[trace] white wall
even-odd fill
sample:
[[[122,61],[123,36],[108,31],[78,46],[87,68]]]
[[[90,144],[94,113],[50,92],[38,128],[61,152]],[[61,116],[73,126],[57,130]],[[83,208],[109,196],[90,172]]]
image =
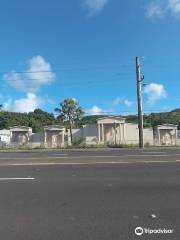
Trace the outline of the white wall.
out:
[[[39,142],[44,142],[44,133],[32,133],[30,136],[30,142],[34,142],[32,143]]]
[[[79,141],[83,139],[82,129],[73,129],[72,132],[73,138],[73,142],[75,142]]]
[[[0,131],[0,142],[2,143],[9,144],[10,142],[10,131],[5,129],[1,130]]]
[[[86,144],[98,144],[99,137],[98,134],[98,125],[96,124],[87,124],[89,125],[85,125],[83,128],[83,139],[84,139]]]
[[[144,131],[144,144],[147,144],[154,145],[154,141],[153,130],[152,128],[145,128]]]
[[[98,125],[96,124],[87,124],[89,125],[84,125],[82,128],[78,129],[72,129],[73,141],[74,142],[82,141],[83,142],[87,144],[97,144],[98,142]],[[71,145],[70,132],[68,129],[68,145]]]
[[[125,126],[125,144],[138,144],[139,140],[139,136],[138,125],[136,124],[126,123]]]
[[[125,143],[128,144],[139,144],[139,133],[138,124],[136,124],[126,123],[125,126]],[[148,144],[152,145],[154,144],[153,135],[153,129],[151,128],[145,128],[144,131],[144,144],[145,144],[149,143]]]

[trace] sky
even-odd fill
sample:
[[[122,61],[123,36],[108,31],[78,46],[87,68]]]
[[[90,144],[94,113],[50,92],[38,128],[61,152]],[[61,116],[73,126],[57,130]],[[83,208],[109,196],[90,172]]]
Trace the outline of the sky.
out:
[[[62,100],[66,98],[73,98],[77,100],[87,114],[115,114],[120,115],[137,113],[135,57],[139,55],[141,62],[141,72],[144,76],[143,99],[143,108],[145,113],[165,111],[169,111],[180,107],[180,86],[179,82],[180,78],[180,0],[91,0],[33,0],[29,1],[19,0],[1,0],[0,29],[1,40],[0,49],[0,78],[1,82],[0,101],[4,110],[19,112],[29,112],[39,108],[52,113]]]

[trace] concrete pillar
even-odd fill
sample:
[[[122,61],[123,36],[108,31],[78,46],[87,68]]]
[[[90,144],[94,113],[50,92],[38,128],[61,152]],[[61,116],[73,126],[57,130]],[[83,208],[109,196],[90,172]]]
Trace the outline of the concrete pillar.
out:
[[[103,143],[105,143],[104,132],[104,124],[102,124],[102,139]]]
[[[30,137],[30,132],[28,130],[27,135],[27,140],[29,143]]]
[[[98,138],[99,144],[101,141],[101,126],[102,125],[98,124]]]
[[[120,122],[120,138],[121,144],[123,141],[123,135],[122,124]]]
[[[45,129],[44,134],[44,146],[47,147],[47,133]]]
[[[48,142],[47,141],[47,132],[45,130],[44,135],[44,143]]]
[[[177,147],[177,141],[178,137],[177,132],[177,128],[175,131],[175,144]]]
[[[158,130],[158,141],[159,147],[161,144],[160,131],[160,129],[158,129]]]
[[[124,123],[122,124],[123,128],[123,141],[125,144],[126,138],[125,125]]]
[[[117,144],[117,140],[116,129],[116,123],[114,121],[114,140],[113,138],[114,144]]]
[[[10,144],[12,141],[12,131],[10,131]]]
[[[65,133],[64,130],[63,130],[61,135],[63,136],[61,136],[62,140],[61,146],[64,147],[64,137]]]

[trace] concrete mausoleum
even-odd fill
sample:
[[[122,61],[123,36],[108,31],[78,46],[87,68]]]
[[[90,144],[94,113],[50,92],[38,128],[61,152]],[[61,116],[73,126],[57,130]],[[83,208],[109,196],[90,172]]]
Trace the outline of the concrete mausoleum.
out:
[[[84,125],[81,129],[77,129],[73,131],[73,141],[77,141],[81,139],[83,141],[87,144],[117,145],[124,144],[130,144],[137,145],[139,140],[139,137],[138,124],[128,123],[126,123],[125,118],[117,117],[112,117],[114,116],[110,117],[100,118],[94,124],[90,124]],[[144,129],[144,142],[150,144],[148,145],[153,145],[154,141],[153,140],[153,130],[154,129],[150,128],[148,129]]]
[[[125,141],[125,119],[123,118],[113,117],[115,118],[105,118],[99,119],[97,120],[98,130],[98,142],[103,144],[106,143],[113,144],[117,144],[124,143]]]
[[[44,129],[44,143],[45,147],[50,148],[63,148],[65,145],[65,128],[57,125],[54,125],[50,126],[46,126]]]
[[[30,136],[31,134],[32,136],[32,128],[24,126],[16,126],[11,128],[10,129],[10,143],[14,145],[18,145],[21,146],[25,145],[29,142]]]
[[[177,125],[169,124],[165,124],[163,125],[159,125],[154,128],[154,144],[160,146],[174,146],[178,144],[178,134]]]

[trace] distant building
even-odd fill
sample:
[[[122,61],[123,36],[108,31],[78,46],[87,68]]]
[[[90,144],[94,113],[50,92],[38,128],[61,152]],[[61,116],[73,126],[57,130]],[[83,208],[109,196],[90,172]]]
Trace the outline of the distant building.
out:
[[[163,125],[159,125],[154,128],[154,143],[155,145],[164,146],[174,146],[178,144],[178,134],[177,125],[169,124],[165,124]]]
[[[77,129],[73,131],[73,141],[77,141],[81,138],[86,144],[100,144],[111,145],[130,144],[137,145],[139,141],[139,137],[138,124],[128,123],[126,123],[124,118],[118,117],[106,117],[104,118],[99,118],[95,124],[90,124],[84,125],[81,129]],[[150,144],[148,145],[153,145],[153,130],[154,129],[150,128],[148,129],[144,129],[144,142]]]
[[[46,126],[44,129],[44,143],[45,147],[50,148],[63,148],[65,145],[65,128],[57,125],[54,125],[50,126]]]
[[[13,145],[22,146],[28,144],[30,137],[30,136],[32,133],[32,128],[24,126],[13,126],[15,127],[10,128],[10,144]]]
[[[0,131],[0,146],[6,145],[10,144],[10,131],[5,129],[1,130]]]

